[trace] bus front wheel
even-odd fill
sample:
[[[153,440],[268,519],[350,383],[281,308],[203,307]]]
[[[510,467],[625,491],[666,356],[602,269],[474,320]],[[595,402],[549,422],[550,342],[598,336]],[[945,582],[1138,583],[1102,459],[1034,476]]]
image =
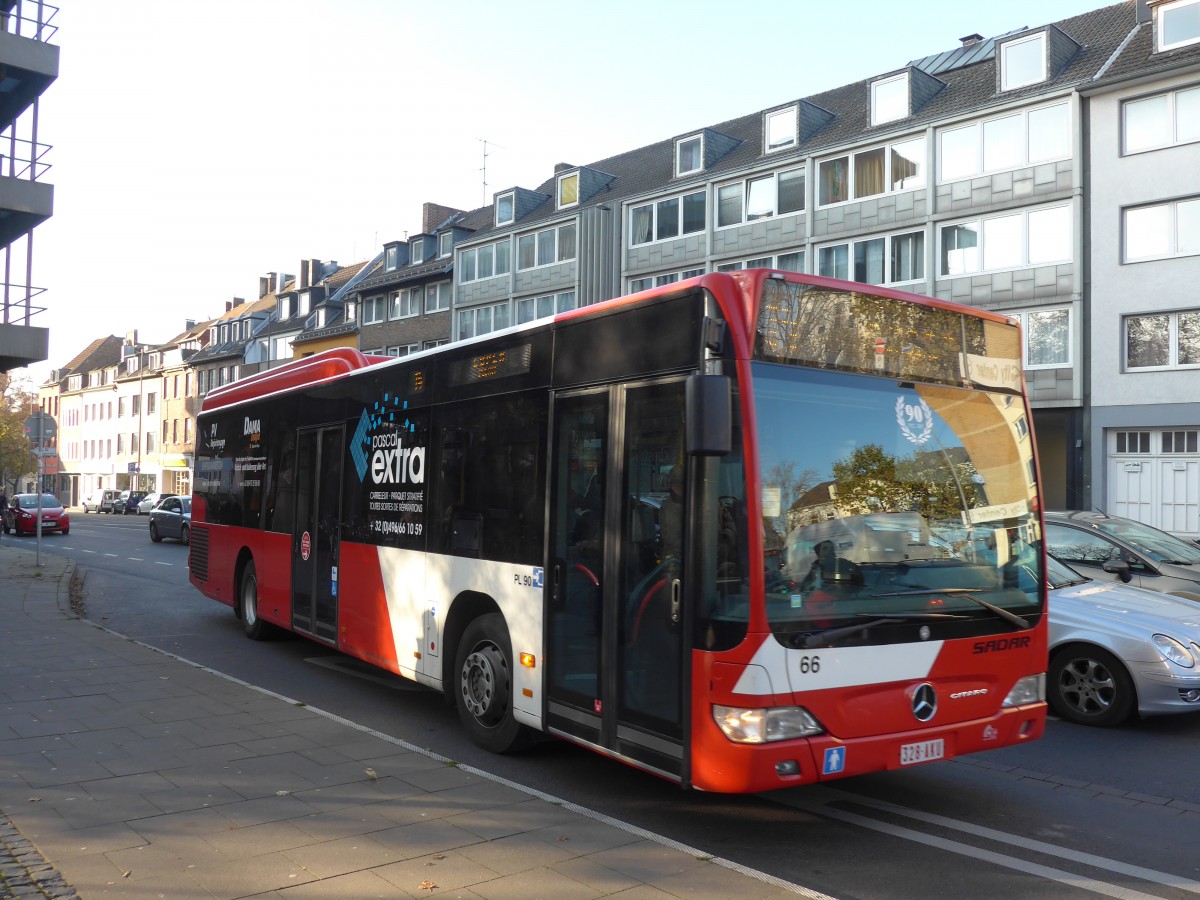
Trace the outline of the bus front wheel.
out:
[[[456,658],[454,692],[460,720],[474,743],[494,753],[504,753],[525,746],[529,741],[529,730],[518,723],[513,716],[512,704],[513,686],[511,641],[503,616],[497,613],[491,613],[474,620],[465,630],[459,643]]]
[[[239,592],[239,609],[245,634],[253,640],[265,640],[269,634],[269,625],[259,618],[256,568],[252,559],[246,563],[242,575]]]

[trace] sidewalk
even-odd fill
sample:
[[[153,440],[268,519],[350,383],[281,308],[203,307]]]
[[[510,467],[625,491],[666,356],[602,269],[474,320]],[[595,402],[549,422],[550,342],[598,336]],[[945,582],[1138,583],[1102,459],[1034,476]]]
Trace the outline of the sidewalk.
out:
[[[32,544],[5,536],[0,549],[0,897],[234,898],[258,895],[285,900],[380,897],[553,898],[781,897],[813,892],[737,869],[734,865],[488,775],[125,639],[73,615],[68,594],[74,563],[46,552],[38,569]]]

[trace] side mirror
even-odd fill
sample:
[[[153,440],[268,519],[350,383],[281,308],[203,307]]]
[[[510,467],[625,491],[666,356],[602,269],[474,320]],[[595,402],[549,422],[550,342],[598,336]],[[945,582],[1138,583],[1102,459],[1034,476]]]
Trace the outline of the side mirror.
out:
[[[1115,574],[1124,583],[1129,583],[1132,579],[1129,564],[1123,559],[1111,559],[1104,562],[1102,566],[1103,571],[1110,574]]]
[[[721,456],[729,454],[732,448],[732,381],[727,375],[692,375],[687,378],[685,396],[685,411],[687,452],[694,456]]]

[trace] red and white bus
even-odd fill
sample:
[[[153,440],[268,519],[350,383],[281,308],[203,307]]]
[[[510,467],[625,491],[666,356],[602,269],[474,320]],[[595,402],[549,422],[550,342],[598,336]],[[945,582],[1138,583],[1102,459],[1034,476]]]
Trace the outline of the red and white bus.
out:
[[[475,742],[498,753],[522,746],[537,732],[557,735],[694,789],[747,793],[910,765],[1033,740],[1043,732],[1047,631],[1037,467],[1023,382],[1018,324],[1004,316],[886,289],[776,271],[756,270],[699,277],[395,360],[334,349],[209,392],[198,422],[189,577],[204,594],[232,606],[251,639],[286,629],[446,693]]]

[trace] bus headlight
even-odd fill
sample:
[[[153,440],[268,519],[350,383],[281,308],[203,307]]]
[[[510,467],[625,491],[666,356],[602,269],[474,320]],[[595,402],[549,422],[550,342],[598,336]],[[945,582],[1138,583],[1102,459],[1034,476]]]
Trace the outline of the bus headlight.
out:
[[[808,711],[801,707],[783,707],[762,709],[731,707],[713,705],[714,720],[728,739],[734,742],[754,744],[798,738],[820,734],[825,730]]]
[[[1158,651],[1169,661],[1181,667],[1192,669],[1195,665],[1195,660],[1191,652],[1180,642],[1168,636],[1161,634],[1153,634],[1152,641]]]
[[[1025,677],[1018,680],[1003,702],[1002,707],[1020,706],[1045,700],[1045,673]]]

